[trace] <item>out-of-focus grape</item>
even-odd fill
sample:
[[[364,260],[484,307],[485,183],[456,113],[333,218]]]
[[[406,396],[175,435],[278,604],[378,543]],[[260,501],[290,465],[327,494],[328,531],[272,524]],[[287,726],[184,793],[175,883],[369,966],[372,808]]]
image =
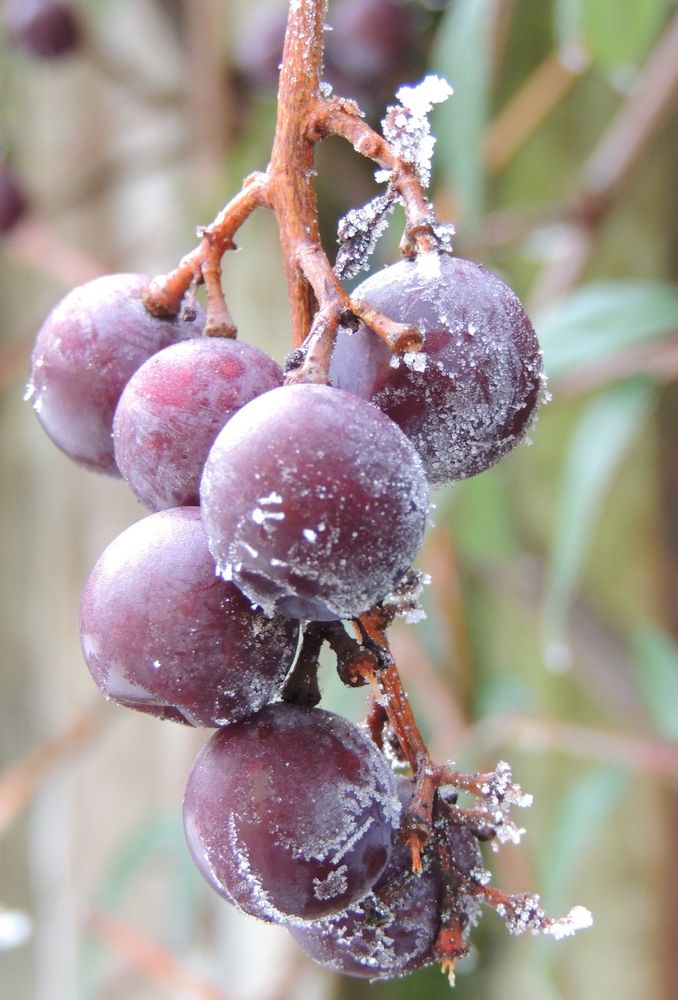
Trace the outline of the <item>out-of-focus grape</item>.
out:
[[[4,16],[9,34],[32,54],[40,58],[49,59],[63,56],[77,49],[81,40],[81,27],[77,13],[71,4],[57,0],[9,0]]]
[[[209,543],[220,573],[227,579],[232,578],[247,595],[266,610],[305,619],[327,620],[355,616],[385,597],[404,575],[421,544],[427,513],[427,484],[417,452],[396,425],[370,404],[349,393],[321,385],[301,384],[278,388],[253,400],[231,418],[219,435],[206,461],[201,488],[201,502]]]
[[[424,335],[423,351],[397,359],[374,333],[362,325],[356,332],[340,329],[330,370],[333,385],[369,399],[402,428],[422,458],[430,482],[436,484],[458,480],[483,471],[503,457],[521,440],[535,415],[543,382],[541,354],[532,325],[515,293],[493,273],[472,262],[436,253],[426,253],[383,269],[366,280],[352,293],[392,319],[417,326]]]
[[[81,641],[84,655],[94,679],[106,695],[121,704],[165,719],[215,727],[238,721],[257,711],[272,698],[295,658],[299,624],[288,619],[266,618],[254,610],[233,584],[227,584],[215,575],[198,508],[185,507],[154,514],[131,526],[109,545],[91,572],[81,604]]]
[[[123,391],[115,414],[113,426],[115,458],[121,474],[140,501],[152,510],[198,504],[200,479],[207,455],[218,433],[235,411],[257,396],[282,384],[282,370],[267,354],[252,346],[221,337],[204,337],[172,345],[149,358],[133,375]]]
[[[177,341],[201,335],[205,320],[200,312],[194,321],[155,318],[145,308],[141,297],[151,278],[138,274],[114,274],[98,278],[74,289],[56,305],[39,331],[33,352],[31,372],[26,398],[30,400],[43,427],[52,440],[71,458],[93,471],[119,475],[114,456],[112,429],[114,412],[125,384],[140,365],[151,355]]]

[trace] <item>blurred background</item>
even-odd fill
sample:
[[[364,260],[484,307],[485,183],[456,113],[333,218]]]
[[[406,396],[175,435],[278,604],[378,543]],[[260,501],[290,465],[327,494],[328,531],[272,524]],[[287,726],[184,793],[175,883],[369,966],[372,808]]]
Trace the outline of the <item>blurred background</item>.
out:
[[[571,940],[513,939],[492,912],[475,931],[473,953],[458,966],[456,1000],[670,999],[678,979],[678,745],[678,225],[678,15],[674,0],[420,0],[331,0],[326,75],[341,95],[356,97],[376,124],[397,86],[433,69],[451,81],[456,95],[435,112],[436,155],[432,192],[440,217],[457,225],[456,252],[497,270],[523,297],[541,338],[552,397],[525,443],[497,468],[440,493],[420,566],[431,574],[426,622],[394,629],[394,649],[416,712],[435,756],[474,770],[508,759],[521,786],[535,795],[523,843],[487,857],[497,883],[507,890],[540,890],[545,908],[557,915],[577,902],[592,909],[596,926]],[[371,984],[330,975],[304,958],[284,931],[241,916],[212,894],[191,866],[179,817],[186,774],[206,736],[103,703],[82,661],[78,639],[78,594],[103,547],[144,512],[121,484],[77,469],[49,443],[23,397],[32,341],[48,309],[70,288],[102,272],[169,270],[195,243],[195,225],[208,223],[250,170],[265,168],[274,124],[276,70],[286,6],[281,0],[8,0],[0,5],[0,856],[0,995],[15,1000],[341,1000],[449,997],[449,986],[435,967],[398,982]],[[282,359],[289,349],[287,304],[274,220],[263,211],[249,220],[225,266],[224,287],[241,336]],[[317,149],[323,237],[333,256],[337,217],[374,194],[373,169],[337,139]],[[360,693],[341,689],[328,662],[322,675],[324,705],[360,720],[365,705]],[[396,259],[402,219],[396,216],[374,259],[375,268]]]

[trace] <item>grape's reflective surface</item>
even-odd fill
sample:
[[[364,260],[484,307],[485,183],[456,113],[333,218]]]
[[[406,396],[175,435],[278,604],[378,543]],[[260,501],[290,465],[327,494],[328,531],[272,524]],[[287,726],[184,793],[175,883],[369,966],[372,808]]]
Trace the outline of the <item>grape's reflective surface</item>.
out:
[[[524,435],[536,412],[542,384],[542,365],[538,342],[524,309],[511,289],[491,272],[473,262],[429,252],[391,266],[368,278],[352,293],[392,319],[417,326],[424,335],[424,351],[396,360],[382,341],[363,325],[354,333],[340,329],[330,371],[333,384],[370,400],[401,427],[421,455],[430,482],[436,484],[462,479],[487,469],[512,449]]]
[[[140,365],[151,355],[177,341],[200,335],[205,321],[200,313],[194,321],[155,318],[144,308],[142,296],[151,278],[138,274],[114,274],[98,278],[74,289],[54,307],[38,334],[32,356],[32,365],[27,394],[45,431],[67,455],[91,470],[118,476],[113,450],[112,429],[114,412],[125,384]]]
[[[115,414],[113,426],[115,457],[120,472],[139,500],[152,510],[198,504],[200,478],[207,455],[218,433],[232,415],[247,402],[282,383],[282,370],[270,357],[255,347],[226,338],[202,337],[170,346],[152,356],[133,375],[123,391]]]
[[[201,502],[209,543],[220,572],[266,610],[305,619],[327,620],[357,615],[384,597],[401,579],[422,542],[427,510],[427,485],[417,453],[398,427],[371,405],[354,395],[325,386],[305,384],[282,387],[260,396],[237,412],[221,431],[207,459],[201,486]]]
[[[399,821],[400,807],[390,766],[363,729],[330,712],[277,702],[243,722],[217,732],[199,755],[188,780],[184,806],[184,821],[188,845],[201,872],[215,890],[252,915],[274,922],[313,919],[338,911],[365,895],[385,868],[390,852],[393,831]]]
[[[198,509],[187,507],[154,514],[131,526],[110,544],[93,569],[86,586],[81,605],[81,641],[84,655],[95,681],[107,696],[123,705],[166,719],[214,727],[237,721],[257,711],[272,698],[295,658],[299,624],[289,619],[267,618],[255,612],[236,587],[216,577]]]

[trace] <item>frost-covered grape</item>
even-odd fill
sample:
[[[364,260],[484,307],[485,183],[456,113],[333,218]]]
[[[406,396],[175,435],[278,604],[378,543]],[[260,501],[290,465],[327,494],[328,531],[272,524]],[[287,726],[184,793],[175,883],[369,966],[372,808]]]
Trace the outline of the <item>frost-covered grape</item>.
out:
[[[417,452],[397,426],[374,407],[354,395],[322,385],[300,384],[278,388],[253,400],[235,414],[220,433],[207,459],[201,486],[201,504],[210,547],[222,576],[233,579],[248,597],[266,610],[304,619],[327,620],[356,616],[383,598],[402,578],[422,542],[427,510],[427,484]]]
[[[121,474],[140,501],[152,510],[198,504],[200,478],[207,455],[218,433],[233,413],[258,395],[282,384],[282,370],[269,356],[255,347],[228,339],[203,337],[173,345],[152,356],[134,373],[121,395],[113,423],[115,458]]]
[[[67,455],[91,470],[118,476],[113,450],[112,429],[114,412],[125,384],[140,365],[151,355],[177,341],[200,335],[205,321],[200,313],[194,321],[155,318],[143,306],[142,295],[150,280],[148,276],[137,274],[114,274],[95,279],[74,289],[56,305],[39,331],[32,355],[32,365],[27,394],[46,433]]]
[[[81,40],[81,29],[77,15],[71,4],[57,0],[9,0],[5,14],[5,19],[10,34],[35,56],[46,59],[54,58],[68,54],[77,48]]]
[[[243,722],[216,732],[198,757],[188,780],[184,806],[184,823],[188,844],[198,867],[213,888],[248,913],[272,922],[315,919],[341,910],[366,894],[384,870],[389,858],[393,832],[399,821],[400,807],[390,766],[365,731],[347,720],[321,709],[308,709],[285,703],[274,703]]]
[[[356,299],[363,299],[392,319],[417,326],[424,335],[424,351],[397,360],[373,332],[362,326],[354,333],[340,329],[330,371],[333,384],[371,400],[404,430],[423,459],[429,481],[436,484],[458,480],[483,471],[503,457],[521,440],[536,412],[543,378],[541,356],[535,333],[518,298],[504,282],[483,267],[451,256],[426,253],[390,266],[367,279],[352,293]]]
[[[0,234],[9,232],[24,215],[28,207],[27,200],[21,185],[13,172],[5,166],[0,163]]]
[[[268,618],[255,612],[234,585],[225,583],[215,575],[198,508],[185,507],[153,514],[128,528],[109,545],[91,572],[81,604],[81,640],[84,656],[96,683],[108,697],[121,704],[163,718],[197,725],[220,726],[239,720],[257,711],[271,699],[292,663],[297,647],[298,623],[288,619]]]
[[[384,872],[366,897],[343,912],[308,924],[288,927],[297,942],[313,959],[329,969],[349,975],[374,979],[387,979],[405,974],[433,961],[432,950],[439,930],[442,884],[440,870],[426,858],[421,874],[413,872],[410,850],[400,836],[396,833],[390,860]],[[398,778],[398,788],[402,804],[405,808],[411,799],[413,785],[408,779]]]

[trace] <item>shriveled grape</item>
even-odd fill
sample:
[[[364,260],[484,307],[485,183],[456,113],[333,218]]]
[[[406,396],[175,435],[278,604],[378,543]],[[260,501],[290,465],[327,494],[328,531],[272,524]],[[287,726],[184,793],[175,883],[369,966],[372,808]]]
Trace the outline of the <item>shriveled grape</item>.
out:
[[[328,620],[356,615],[383,598],[403,576],[422,542],[427,510],[427,484],[417,453],[399,428],[370,404],[349,393],[321,385],[301,384],[277,388],[249,403],[231,418],[219,435],[207,459],[201,486],[201,502],[209,543],[220,572],[266,610],[306,619]]]
[[[542,382],[541,356],[535,333],[517,296],[497,276],[477,264],[447,255],[427,253],[391,266],[370,277],[355,290],[354,298],[364,300],[393,320],[417,326],[424,335],[423,352],[395,359],[383,342],[363,325],[354,333],[342,328],[337,341],[330,372],[334,385],[368,398],[401,427],[421,455],[430,482],[436,484],[462,479],[487,469],[510,451],[524,435],[537,410]]]
[[[366,897],[341,913],[303,925],[289,927],[290,932],[299,945],[316,961],[327,968],[344,974],[372,979],[386,979],[405,974],[433,961],[433,947],[439,930],[442,887],[441,873],[431,857],[425,857],[423,870],[419,873],[413,871],[410,850],[400,835],[396,833],[390,860],[384,872]],[[398,778],[398,788],[402,804],[406,807],[412,796],[413,783],[405,778]]]
[[[255,347],[224,338],[199,338],[170,346],[152,356],[134,374],[123,391],[115,414],[113,426],[115,459],[122,475],[139,500],[152,510],[198,504],[200,479],[207,454],[219,431],[236,410],[260,394],[282,384],[282,370],[269,356]]]
[[[213,888],[250,914],[272,922],[315,919],[339,911],[366,894],[382,872],[389,859],[393,830],[398,826],[400,807],[390,766],[365,731],[346,720],[327,711],[276,702],[247,720],[217,732],[199,755],[188,780],[184,806],[184,821],[188,844],[198,867]]]
[[[205,323],[201,313],[192,321],[155,318],[145,308],[141,298],[151,278],[138,274],[112,274],[95,279],[72,290],[50,313],[38,334],[32,356],[32,365],[27,394],[45,431],[62,450],[77,462],[94,471],[118,475],[113,449],[112,430],[114,412],[124,386],[136,369],[151,355],[177,341],[198,336]]]
[[[295,658],[299,625],[290,619],[268,618],[256,613],[236,587],[217,578],[197,507],[184,507],[151,515],[127,529],[110,544],[93,569],[85,589],[81,607],[81,641],[84,655],[95,681],[107,696],[124,705],[166,719],[214,727],[237,721],[257,711],[271,699]]]

